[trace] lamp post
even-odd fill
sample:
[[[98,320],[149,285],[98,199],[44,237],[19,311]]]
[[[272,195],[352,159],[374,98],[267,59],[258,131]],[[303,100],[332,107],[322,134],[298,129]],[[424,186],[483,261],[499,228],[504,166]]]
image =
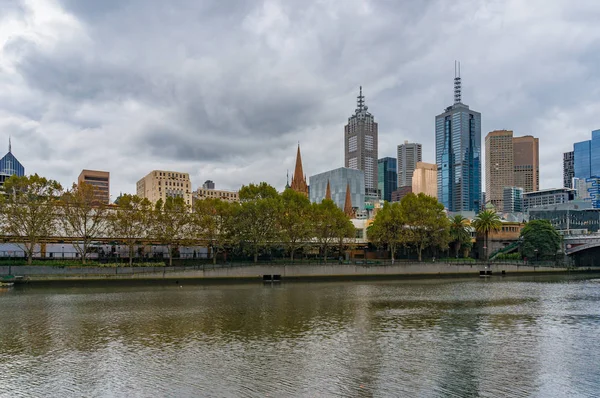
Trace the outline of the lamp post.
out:
[[[536,258],[536,262],[540,261],[539,260],[538,255],[538,249],[536,248],[535,247],[534,251]]]

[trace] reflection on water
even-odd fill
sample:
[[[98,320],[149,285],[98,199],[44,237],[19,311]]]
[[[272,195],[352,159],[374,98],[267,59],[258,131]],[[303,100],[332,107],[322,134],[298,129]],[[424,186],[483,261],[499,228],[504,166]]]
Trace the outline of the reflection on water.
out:
[[[0,396],[259,396],[435,396],[444,397],[489,396],[595,396],[600,387],[600,345],[595,343],[600,329],[600,284],[590,280],[551,277],[542,279],[445,280],[264,285],[92,287],[29,287],[5,290],[0,297]]]

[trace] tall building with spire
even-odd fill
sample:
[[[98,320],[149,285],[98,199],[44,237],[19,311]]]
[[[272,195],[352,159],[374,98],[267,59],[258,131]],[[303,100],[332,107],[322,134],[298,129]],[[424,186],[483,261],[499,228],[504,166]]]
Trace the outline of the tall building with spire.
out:
[[[308,198],[309,192],[308,186],[306,182],[306,177],[303,172],[302,160],[301,158],[300,147],[298,143],[296,162],[294,173],[292,177],[291,185],[291,189],[302,194]]]
[[[350,116],[344,132],[345,154],[345,168],[361,170],[364,172],[365,184],[365,196],[368,198],[378,198],[378,124],[375,122],[372,114],[368,112],[368,107],[366,107],[361,85],[359,95],[357,98],[357,107],[354,114]]]
[[[469,109],[468,105],[462,104],[462,86],[460,74],[460,64],[455,65],[454,94],[454,104],[446,108],[443,113],[436,116],[435,121],[436,154],[438,193],[438,200],[451,212],[469,211],[479,212],[481,205],[481,113]]]
[[[7,179],[12,175],[21,176],[25,176],[25,171],[23,166],[12,153],[11,137],[9,137],[8,153],[4,157],[0,159],[0,186],[2,186]]]

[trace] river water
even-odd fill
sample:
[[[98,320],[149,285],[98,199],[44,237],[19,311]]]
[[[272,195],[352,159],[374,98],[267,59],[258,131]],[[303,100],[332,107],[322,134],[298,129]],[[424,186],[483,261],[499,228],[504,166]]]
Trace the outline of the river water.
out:
[[[155,397],[159,396],[180,397],[354,397],[521,397],[600,396],[600,282],[590,278],[552,277],[421,280],[404,281],[214,285],[168,285],[49,287],[29,286],[0,290],[0,397]]]

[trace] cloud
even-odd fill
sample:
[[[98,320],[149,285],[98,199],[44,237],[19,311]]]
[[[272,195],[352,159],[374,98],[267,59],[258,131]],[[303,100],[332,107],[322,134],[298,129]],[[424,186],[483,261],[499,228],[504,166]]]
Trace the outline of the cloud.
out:
[[[590,131],[598,127],[599,81],[595,72],[600,56],[600,6],[594,1],[579,1],[576,8],[566,1],[446,1],[400,2],[352,0],[342,2],[331,0],[202,1],[114,0],[96,1],[62,0],[5,1],[0,19],[0,142],[13,135],[13,151],[29,171],[56,178],[68,187],[84,167],[111,171],[112,192],[135,192],[135,182],[154,168],[189,172],[195,187],[212,178],[218,187],[236,189],[242,184],[264,180],[281,189],[285,183],[286,170],[294,167],[295,147],[300,140],[307,176],[343,165],[343,126],[354,109],[359,84],[363,86],[369,107],[379,124],[380,157],[395,156],[396,146],[406,140],[422,142],[426,161],[434,160],[434,117],[452,102],[453,61],[461,59],[465,102],[482,114],[482,133],[501,128],[513,129],[516,135],[532,134],[540,138],[542,188],[562,185],[562,152],[570,149],[573,142],[589,138]]]

